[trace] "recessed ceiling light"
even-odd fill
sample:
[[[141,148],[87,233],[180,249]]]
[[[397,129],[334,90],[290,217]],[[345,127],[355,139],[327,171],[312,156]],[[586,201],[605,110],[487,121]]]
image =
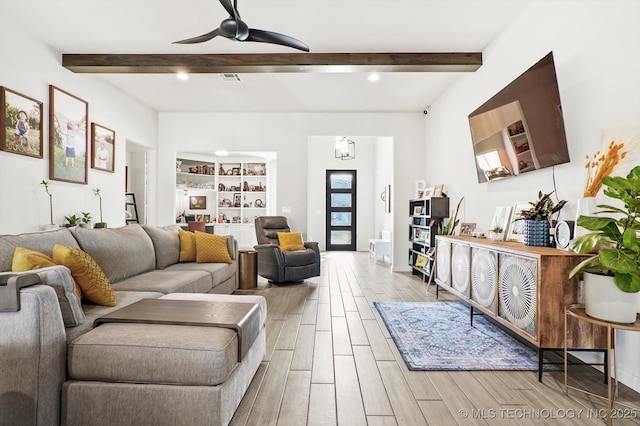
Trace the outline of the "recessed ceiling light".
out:
[[[185,72],[178,72],[176,75],[176,77],[180,80],[181,80],[185,81],[189,79],[189,75]]]
[[[380,78],[379,74],[371,74],[368,76],[368,80],[373,82],[376,81],[380,80]]]
[[[217,156],[228,156],[229,154],[230,153],[226,150],[217,150],[213,153]]]

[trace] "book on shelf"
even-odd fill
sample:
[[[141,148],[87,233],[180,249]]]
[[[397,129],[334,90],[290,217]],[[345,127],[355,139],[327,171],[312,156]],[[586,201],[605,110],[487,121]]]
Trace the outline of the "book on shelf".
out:
[[[428,259],[427,257],[421,254],[418,254],[416,258],[415,266],[419,268],[423,268],[426,266]]]

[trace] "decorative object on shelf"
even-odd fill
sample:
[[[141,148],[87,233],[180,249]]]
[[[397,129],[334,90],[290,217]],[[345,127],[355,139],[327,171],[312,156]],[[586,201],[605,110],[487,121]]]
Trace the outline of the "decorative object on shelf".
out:
[[[434,186],[432,195],[430,196],[435,197],[441,197],[443,193],[444,185],[445,184],[438,184]]]
[[[181,160],[176,160],[176,171],[178,172],[182,172],[181,168],[182,162]]]
[[[44,186],[46,194],[48,195],[49,199],[49,204],[50,222],[47,228],[51,228],[55,227],[54,221],[53,218],[53,204],[52,195],[49,190],[49,181],[43,180],[40,184]]]
[[[49,149],[50,157],[49,176],[50,180],[58,180],[72,183],[87,184],[88,164],[87,158],[88,134],[88,103],[81,99],[50,84],[50,92]]]
[[[596,196],[592,197],[585,197],[578,199],[576,213],[576,220],[574,223],[574,233],[576,237],[584,235],[589,231],[577,225],[577,221],[578,217],[583,216],[590,216],[594,214],[596,210]]]
[[[424,195],[424,191],[426,187],[426,183],[422,180],[417,180],[419,181],[415,181],[415,194],[416,199],[422,199]]]
[[[426,266],[428,259],[428,257],[424,255],[420,254],[419,253],[416,257],[415,266],[418,268],[423,268]]]
[[[459,223],[458,215],[460,206],[465,197],[461,197],[457,205],[454,216],[450,218],[445,222],[441,223],[438,229],[438,235],[454,235],[455,229]]]
[[[115,131],[95,123],[91,123],[91,152],[92,156],[91,163],[92,168],[113,173],[115,161],[114,157],[115,151]]]
[[[603,193],[608,197],[619,200],[624,204],[623,208],[603,204],[599,206],[598,216],[580,216],[577,224],[593,232],[571,240],[569,247],[579,253],[596,253],[576,266],[569,274],[570,279],[580,272],[585,272],[585,308],[587,314],[603,320],[628,323],[635,321],[637,310],[637,294],[640,290],[640,238],[637,232],[640,207],[638,200],[640,193],[640,166],[635,166],[625,178],[618,176],[606,176],[602,178],[603,185],[607,186]],[[602,288],[590,289],[591,285],[600,286],[605,279],[616,284],[604,292]],[[615,294],[620,291],[621,303],[614,304],[604,298]],[[586,278],[591,274],[599,274],[605,278],[601,279]],[[607,213],[615,215],[615,217],[602,216]]]
[[[422,198],[428,198],[432,196],[434,191],[434,188],[432,187],[427,187],[429,188],[424,188],[423,194]]]
[[[0,139],[0,149],[4,151],[33,157],[42,159],[44,150],[43,147],[43,134],[42,123],[43,111],[43,103],[39,101],[16,92],[4,87],[0,86],[0,117],[3,121],[5,130],[3,135]]]
[[[593,156],[586,155],[587,162],[585,166],[587,173],[584,193],[583,197],[595,197],[599,192],[603,184],[602,179],[606,176],[610,176],[619,171],[618,169],[625,163],[624,159],[629,160],[628,156],[640,142],[640,131],[637,129],[626,130],[623,135],[614,135],[614,133],[620,133],[612,130],[605,135],[605,145],[602,149],[597,151]],[[621,141],[616,143],[616,139]]]
[[[460,235],[465,236],[472,236],[472,235],[476,228],[477,223],[462,223],[460,227]]]
[[[567,249],[569,246],[570,240],[573,239],[574,233],[574,221],[567,221],[561,220],[556,223],[554,236],[556,248],[563,249]]]
[[[345,136],[338,136],[335,140],[335,158],[338,158],[342,160],[348,160],[355,159],[355,142],[347,137]]]
[[[498,206],[495,211],[492,220],[489,231],[489,237],[497,241],[503,241],[505,238],[505,232],[509,225],[509,221],[512,207],[510,206]]]
[[[523,241],[525,245],[532,246],[551,246],[550,234],[549,232],[552,222],[552,216],[563,208],[567,200],[560,200],[557,204],[550,198],[554,191],[548,194],[544,194],[540,190],[538,196],[538,200],[534,202],[529,202],[529,209],[514,210],[514,222],[524,220],[523,233]]]
[[[95,223],[94,227],[97,228],[107,228],[107,224],[103,220],[103,213],[102,204],[101,189],[99,188],[95,188],[94,190],[94,194],[98,197],[99,201],[100,222]]]
[[[256,207],[260,208],[265,207],[264,202],[260,199],[256,199],[254,203],[255,207]]]

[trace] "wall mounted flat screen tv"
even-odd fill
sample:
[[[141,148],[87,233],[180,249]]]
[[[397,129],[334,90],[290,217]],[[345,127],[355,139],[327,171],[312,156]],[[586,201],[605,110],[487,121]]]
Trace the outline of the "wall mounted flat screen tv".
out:
[[[552,166],[570,161],[567,144],[554,62],[552,52],[543,58],[468,116],[471,132],[476,167],[479,183],[489,182]]]

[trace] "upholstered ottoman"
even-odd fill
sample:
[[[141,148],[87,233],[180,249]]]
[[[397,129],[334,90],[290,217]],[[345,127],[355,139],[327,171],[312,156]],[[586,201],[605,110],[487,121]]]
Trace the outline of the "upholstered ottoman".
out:
[[[63,384],[62,423],[69,425],[173,425],[178,424],[201,425],[223,425],[228,424],[242,398],[265,354],[266,300],[261,296],[246,296],[199,294],[171,294],[159,298],[166,300],[198,300],[212,302],[254,304],[258,306],[260,332],[241,357],[237,331],[229,328],[189,325],[177,325],[142,323],[108,323],[100,325],[71,342],[68,349],[68,371],[71,380]]]

